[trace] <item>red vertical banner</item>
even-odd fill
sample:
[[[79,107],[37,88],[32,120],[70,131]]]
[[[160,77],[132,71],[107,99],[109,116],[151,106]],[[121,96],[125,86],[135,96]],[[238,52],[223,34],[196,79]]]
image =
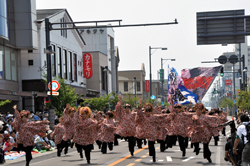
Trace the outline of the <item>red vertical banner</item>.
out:
[[[85,53],[83,56],[83,67],[84,77],[88,79],[90,79],[93,75],[93,70],[92,59],[92,55],[89,53]]]
[[[149,80],[146,80],[146,92],[149,92],[150,90]]]
[[[232,80],[229,79],[225,80],[225,85],[231,85],[231,81]]]

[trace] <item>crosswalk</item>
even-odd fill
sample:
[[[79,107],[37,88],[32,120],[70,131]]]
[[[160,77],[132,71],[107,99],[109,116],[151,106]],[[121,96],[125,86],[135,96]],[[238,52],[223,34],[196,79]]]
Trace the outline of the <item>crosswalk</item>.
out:
[[[182,161],[182,162],[186,162],[191,160],[195,158],[195,156],[192,156],[187,158],[183,160]],[[169,162],[173,162],[173,160],[171,156],[166,156],[166,161]],[[155,161],[161,162],[164,162],[164,159],[159,159]],[[152,162],[152,160],[149,161]]]

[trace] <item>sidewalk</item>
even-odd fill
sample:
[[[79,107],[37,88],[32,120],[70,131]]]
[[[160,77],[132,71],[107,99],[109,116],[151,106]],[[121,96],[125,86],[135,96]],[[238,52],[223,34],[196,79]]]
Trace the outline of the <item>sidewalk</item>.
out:
[[[42,157],[51,156],[49,157],[50,159],[52,155],[57,155],[57,149],[52,150],[54,151],[49,151],[41,153],[39,153],[32,155],[33,159]],[[14,160],[6,160],[5,164],[4,165],[14,164],[17,163],[22,162],[26,160],[25,156],[23,156]],[[68,154],[69,153],[73,151],[75,151],[75,148],[69,148],[68,150]],[[63,153],[62,151],[62,155],[64,155]]]

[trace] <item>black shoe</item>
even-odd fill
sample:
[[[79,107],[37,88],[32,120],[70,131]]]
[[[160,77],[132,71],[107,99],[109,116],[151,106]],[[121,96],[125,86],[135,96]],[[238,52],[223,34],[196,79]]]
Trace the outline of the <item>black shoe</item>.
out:
[[[156,159],[154,155],[153,158],[153,162],[156,162]]]
[[[71,146],[72,149],[74,145],[74,144],[72,141]]]
[[[87,160],[87,163],[90,164],[90,160]]]
[[[186,151],[183,151],[182,156],[183,157],[185,157]]]
[[[199,147],[196,151],[196,155],[200,154],[199,153],[200,149]]]
[[[212,163],[212,161],[210,157],[206,159],[209,161],[207,162]]]
[[[80,158],[83,158],[83,155],[81,151],[80,154]]]
[[[131,156],[134,156],[133,152],[130,152]]]

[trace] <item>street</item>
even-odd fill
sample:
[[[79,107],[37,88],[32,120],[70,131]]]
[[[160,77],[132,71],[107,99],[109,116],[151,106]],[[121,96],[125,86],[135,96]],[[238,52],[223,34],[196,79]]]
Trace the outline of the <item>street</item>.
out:
[[[228,162],[224,162],[224,146],[226,142],[226,136],[220,136],[220,140],[218,146],[214,146],[214,142],[212,138],[209,146],[212,153],[212,163],[208,163],[207,160],[203,159],[203,148],[201,143],[200,145],[201,149],[200,154],[196,156],[193,152],[193,147],[191,150],[190,143],[187,149],[186,157],[182,157],[182,153],[179,149],[179,146],[175,146],[172,148],[165,150],[165,152],[160,152],[159,148],[159,144],[155,144],[156,150],[156,161],[154,164],[152,161],[152,157],[148,155],[148,150],[147,146],[143,146],[143,148],[139,149],[135,146],[135,152],[133,158],[128,151],[128,143],[123,140],[119,140],[119,146],[115,146],[113,151],[107,151],[107,154],[102,154],[99,149],[97,145],[95,145],[95,149],[91,152],[91,165],[108,166],[134,166],[157,165],[188,165],[192,166],[209,165],[217,165],[221,166],[232,165]],[[69,148],[69,153],[65,156],[63,153],[61,157],[56,157],[56,150],[48,154],[44,153],[38,157],[39,153],[34,155],[30,165],[33,166],[40,166],[44,165],[49,166],[58,166],[56,165],[65,166],[79,166],[88,165],[84,155],[84,159],[80,159],[79,155],[74,147],[73,149]],[[12,166],[16,166],[25,165],[25,157],[20,158],[9,162],[9,159],[5,165]],[[229,127],[227,127],[227,134],[229,134]]]

